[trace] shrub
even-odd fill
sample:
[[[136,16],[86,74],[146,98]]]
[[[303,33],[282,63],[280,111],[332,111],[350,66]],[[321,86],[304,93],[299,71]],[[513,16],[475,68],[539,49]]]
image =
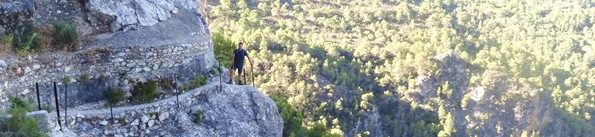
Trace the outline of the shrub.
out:
[[[178,91],[183,91],[188,90],[188,87],[184,85],[180,85],[179,87],[178,85]]]
[[[149,117],[153,117],[158,115],[158,113],[156,112],[149,112],[148,115],[149,113]]]
[[[126,119],[124,117],[120,117],[119,119],[118,117],[118,122],[123,125],[127,124],[126,123]]]
[[[124,96],[124,92],[121,91],[121,90],[113,88],[111,88],[108,90],[107,99],[109,105],[113,105],[119,102],[124,100],[125,99]]]
[[[70,76],[64,76],[62,79],[62,81],[64,84],[68,84],[72,81]]]
[[[14,36],[11,34],[7,34],[9,35],[2,35],[0,38],[1,38],[0,41],[2,45],[11,45],[13,42]]]
[[[67,23],[63,21],[53,22],[54,32],[55,30],[52,44],[56,45],[57,47],[56,48],[60,50],[74,50],[77,48],[78,42],[78,34],[75,26]]]
[[[38,50],[47,49],[51,47],[52,47],[53,36],[54,34],[54,30],[53,28],[43,27],[39,27],[37,28],[36,29],[36,34],[37,34],[33,41],[33,42],[35,46],[31,49]]]
[[[206,76],[202,75],[196,77],[195,78],[192,82],[191,85],[192,83],[192,88],[195,89],[193,88],[197,88],[206,84],[207,78]]]
[[[44,110],[45,110],[49,113],[53,111],[53,107],[48,105],[44,105],[46,106],[42,106],[41,109]]]
[[[331,134],[329,129],[322,123],[315,123],[312,127],[304,131],[305,132],[305,136],[314,137],[338,137],[341,135]],[[300,136],[302,136],[301,134]]]
[[[120,71],[119,74],[120,76],[124,76],[123,77],[128,75],[128,71],[123,70],[125,71]]]
[[[55,35],[54,30],[44,27],[36,27],[32,22],[28,21],[23,23],[22,25],[17,26],[12,34],[2,37],[0,44],[1,50],[8,51],[6,47],[10,47],[6,45],[12,45],[13,49],[22,55],[31,51],[39,51],[42,49],[47,48],[47,46],[52,44],[52,35]]]
[[[231,61],[231,52],[236,48],[236,44],[231,41],[231,39],[227,38],[223,35],[218,33],[216,33],[212,35],[212,36],[214,47],[215,56],[218,61],[224,66],[231,66],[232,62]]]
[[[215,64],[215,66],[214,64],[210,71],[211,74],[216,75],[223,73],[222,72],[222,66],[219,66],[219,64]]]
[[[32,33],[34,34],[30,35],[28,39],[17,48],[17,51],[20,53],[28,53],[26,52],[30,51],[31,47],[32,47],[33,41],[37,35],[36,33]]]
[[[89,73],[84,73],[82,74],[81,74],[79,79],[83,82],[86,82],[90,80],[90,78],[91,78]]]
[[[34,109],[32,105],[32,101],[26,101],[23,99],[19,97],[16,97],[12,96],[14,97],[9,97],[9,98],[11,105],[12,103],[11,108],[21,108],[27,112],[35,110]]]
[[[16,49],[19,53],[24,53],[28,52],[31,48],[36,48],[37,46],[34,40],[37,34],[36,33],[37,29],[35,27],[32,22],[26,22],[22,25],[18,26],[14,33],[15,34],[13,37],[12,44],[15,50]]]
[[[199,110],[195,112],[192,116],[192,121],[196,124],[200,126],[201,125],[202,125],[204,118],[204,110]]]
[[[161,78],[163,79],[159,79],[159,85],[164,89],[168,89],[166,90],[173,89],[174,85],[173,80],[169,78]]]
[[[302,117],[301,113],[294,108],[287,102],[287,98],[280,96],[271,96],[271,98],[275,103],[283,120],[284,126],[283,132],[283,136],[287,137],[288,136],[292,133],[294,133],[301,130],[302,126],[303,117]]]
[[[16,97],[9,97],[11,103],[12,103],[11,107],[8,111],[13,117],[5,119],[0,119],[0,136],[23,137],[42,137],[48,136],[41,131],[46,129],[40,129],[39,123],[36,119],[31,116],[27,116],[26,113],[32,110],[31,103],[23,100],[23,99]]]
[[[218,72],[222,72],[222,66],[216,65],[215,68],[216,68]]]
[[[215,66],[211,68],[210,73],[213,75],[218,75],[220,71],[219,72]]]
[[[155,81],[150,81],[146,82],[138,83],[133,87],[132,94],[135,100],[141,102],[145,102],[153,100],[155,98],[157,89],[157,86]]]
[[[12,34],[8,34],[10,35],[4,35],[0,37],[0,51],[9,51],[11,45],[12,45],[14,37]]]

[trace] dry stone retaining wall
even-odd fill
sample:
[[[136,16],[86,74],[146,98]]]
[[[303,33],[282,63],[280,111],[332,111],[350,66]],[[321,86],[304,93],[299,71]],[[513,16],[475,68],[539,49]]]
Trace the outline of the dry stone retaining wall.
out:
[[[194,73],[198,74],[208,72],[215,62],[213,55],[212,41],[206,39],[204,42],[189,44],[152,47],[107,47],[94,49],[69,55],[65,55],[47,56],[43,55],[31,57],[31,61],[14,68],[17,71],[3,70],[4,75],[0,75],[0,103],[5,104],[8,100],[8,96],[13,95],[19,95],[28,97],[34,100],[35,92],[35,83],[41,83],[40,91],[45,105],[53,101],[53,91],[52,82],[62,83],[62,78],[69,77],[73,83],[69,85],[69,92],[72,103],[78,104],[88,102],[97,101],[105,94],[100,90],[105,90],[108,86],[119,87],[126,89],[132,81],[144,81],[161,77],[172,77],[176,73],[182,73],[187,72],[190,74]],[[189,78],[192,76],[186,75],[181,76]],[[22,74],[14,73],[22,70]],[[61,94],[64,86],[60,86]]]

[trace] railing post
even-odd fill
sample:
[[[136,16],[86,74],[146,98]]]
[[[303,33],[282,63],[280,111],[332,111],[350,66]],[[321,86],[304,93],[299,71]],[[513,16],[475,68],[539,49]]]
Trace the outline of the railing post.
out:
[[[60,118],[59,103],[58,98],[57,87],[56,82],[53,82],[54,91],[56,108],[57,118],[60,129],[61,132],[62,130],[61,122]]]
[[[115,122],[113,114],[113,107],[110,103],[109,107],[110,105],[110,110],[111,120],[112,124]]]
[[[253,70],[253,66],[251,62],[251,69],[252,83],[253,87],[255,87],[255,84]]]
[[[40,104],[41,99],[40,101],[39,87],[39,84],[37,83],[35,83],[37,96],[38,110],[41,110],[41,104],[40,106],[41,102]]]
[[[110,109],[111,123],[114,123],[113,110],[112,101],[111,103],[108,99],[108,104]],[[108,87],[108,92],[111,92],[112,91],[111,87],[112,86]]]
[[[220,87],[220,93],[222,90],[222,77],[223,73],[224,72],[219,72],[220,80],[220,85],[219,89]],[[221,62],[218,62],[219,66],[219,69],[222,71],[221,64]]]
[[[180,106],[179,105],[179,96],[178,96],[179,94],[177,86],[177,74],[174,74],[173,80],[174,88],[174,92],[176,95],[176,102],[177,108],[179,111]]]
[[[68,87],[68,83],[65,83],[65,94],[64,92],[65,98],[65,104],[64,109],[65,107],[65,113],[64,115],[65,119],[64,117],[65,121],[65,124],[68,124],[67,118],[68,118],[67,114],[68,110],[67,112],[68,105],[67,104]]]
[[[247,83],[246,78],[246,73],[244,68],[242,68],[242,70],[244,77],[243,75],[244,81],[243,85],[246,85],[246,81]]]

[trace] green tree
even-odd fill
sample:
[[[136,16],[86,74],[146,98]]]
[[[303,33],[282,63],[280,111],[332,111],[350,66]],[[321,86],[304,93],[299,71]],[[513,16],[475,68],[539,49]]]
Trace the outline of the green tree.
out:
[[[44,137],[48,135],[44,133],[48,129],[41,129],[37,120],[31,116],[27,116],[26,113],[33,110],[33,108],[30,102],[25,101],[21,98],[17,97],[10,97],[9,99],[11,103],[11,107],[8,111],[11,116],[10,118],[0,118],[0,136],[21,137]]]
[[[290,136],[290,134],[295,134],[295,132],[300,132],[302,129],[302,120],[303,118],[301,114],[289,104],[287,103],[287,99],[283,97],[279,96],[270,96],[275,102],[279,110],[279,113],[283,119],[284,127],[283,132],[283,136],[286,137]]]
[[[444,118],[440,118],[442,119],[441,126],[442,124],[443,128],[438,134],[439,137],[449,137],[453,136],[453,135],[456,131],[454,124],[454,118],[451,114],[450,111]]]

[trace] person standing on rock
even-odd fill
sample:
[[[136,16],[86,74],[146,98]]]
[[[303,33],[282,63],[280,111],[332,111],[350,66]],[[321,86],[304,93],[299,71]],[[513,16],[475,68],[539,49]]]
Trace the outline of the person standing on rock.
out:
[[[240,42],[238,45],[238,49],[236,49],[233,51],[232,58],[232,64],[230,72],[230,79],[228,82],[228,84],[232,84],[234,71],[237,69],[238,73],[239,83],[239,85],[245,84],[246,83],[242,83],[242,73],[244,62],[245,57],[247,57],[249,62],[250,62],[250,65],[252,65],[252,62],[249,56],[248,57],[248,52],[244,49],[243,48],[243,43]]]

